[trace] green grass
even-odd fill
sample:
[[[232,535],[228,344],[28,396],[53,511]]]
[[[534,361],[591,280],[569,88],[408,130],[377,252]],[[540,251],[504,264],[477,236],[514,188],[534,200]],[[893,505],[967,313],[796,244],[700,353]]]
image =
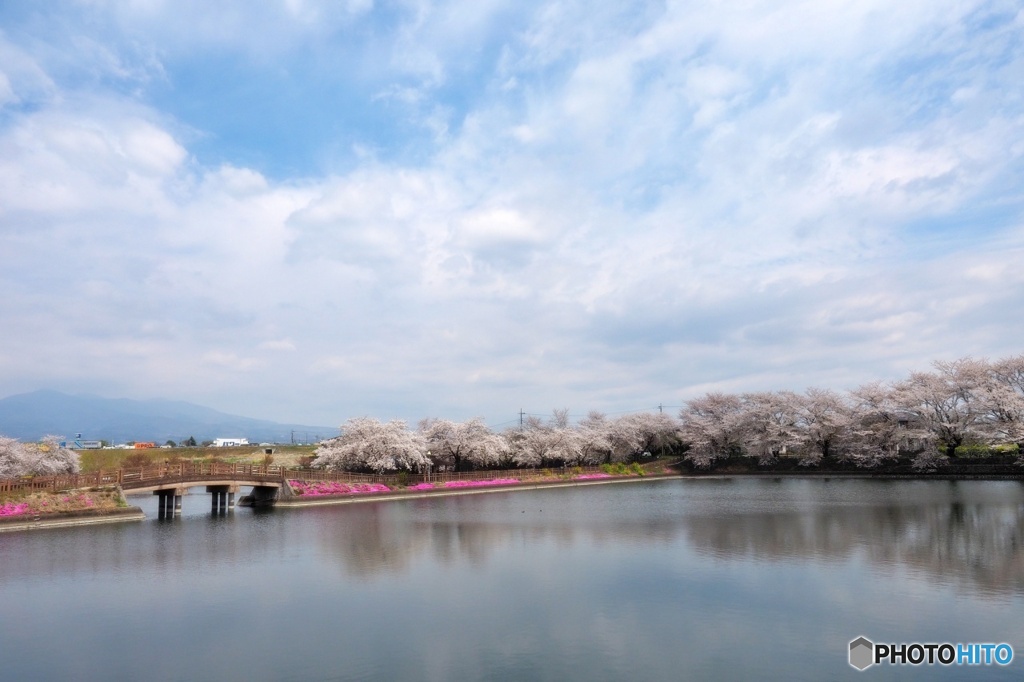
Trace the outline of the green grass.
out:
[[[81,469],[83,473],[94,472],[100,470],[114,470],[125,466],[125,460],[132,455],[142,455],[154,466],[168,461],[172,463],[181,460],[214,460],[229,462],[247,462],[262,463],[264,456],[264,448],[257,445],[223,448],[206,447],[182,448],[169,448],[98,450],[79,450]],[[317,446],[311,445],[282,445],[273,447],[273,463],[285,466],[297,466],[299,457],[312,456]]]

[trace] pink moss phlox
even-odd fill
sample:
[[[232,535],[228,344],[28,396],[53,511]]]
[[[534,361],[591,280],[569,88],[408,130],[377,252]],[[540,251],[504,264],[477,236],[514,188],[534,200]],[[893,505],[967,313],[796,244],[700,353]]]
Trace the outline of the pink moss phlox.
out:
[[[613,477],[609,474],[601,473],[597,473],[593,474],[579,475],[574,477],[575,480],[604,479]]]
[[[29,505],[26,503],[5,503],[0,505],[0,517],[8,517],[22,515],[29,512]]]
[[[444,484],[444,488],[484,487],[485,486],[508,485],[519,484],[519,479],[496,479],[477,481],[449,481]]]
[[[383,484],[376,483],[356,484],[347,484],[339,482],[325,481],[310,482],[295,480],[289,480],[289,484],[297,494],[304,496],[342,495],[355,494],[390,492],[390,488]]]

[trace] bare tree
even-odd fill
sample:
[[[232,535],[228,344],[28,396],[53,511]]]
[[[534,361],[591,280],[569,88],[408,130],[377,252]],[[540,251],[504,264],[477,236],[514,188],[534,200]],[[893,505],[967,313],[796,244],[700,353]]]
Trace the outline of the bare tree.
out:
[[[502,436],[491,431],[481,418],[474,418],[462,423],[439,419],[426,420],[421,423],[420,429],[425,438],[432,460],[442,466],[450,467],[455,471],[460,471],[467,465],[476,468],[495,467],[508,455],[510,445]]]
[[[420,471],[430,463],[426,455],[426,441],[420,433],[410,431],[403,420],[394,420],[384,423],[369,417],[350,418],[343,426],[341,436],[325,441],[317,448],[312,467],[340,471],[363,471],[368,470],[378,473],[401,470]]]

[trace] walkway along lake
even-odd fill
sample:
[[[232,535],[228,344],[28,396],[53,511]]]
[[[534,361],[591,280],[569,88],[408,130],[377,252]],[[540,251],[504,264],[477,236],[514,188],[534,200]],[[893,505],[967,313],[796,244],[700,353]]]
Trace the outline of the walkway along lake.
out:
[[[868,674],[877,679],[1020,679],[1021,664],[951,669],[877,666],[862,674],[847,665],[847,643],[861,634],[875,641],[1006,642],[1024,656],[1020,615],[1024,610],[1024,485],[1016,481],[914,481],[751,477],[665,480],[458,496],[438,496],[377,503],[211,514],[208,495],[185,496],[181,518],[156,519],[156,496],[132,497],[148,516],[137,523],[0,534],[0,603],[4,604],[0,650],[4,679],[495,680],[861,679]]]

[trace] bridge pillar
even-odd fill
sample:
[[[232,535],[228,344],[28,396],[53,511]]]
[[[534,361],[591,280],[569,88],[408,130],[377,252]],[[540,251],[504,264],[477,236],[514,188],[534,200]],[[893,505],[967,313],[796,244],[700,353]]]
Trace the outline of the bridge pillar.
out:
[[[211,513],[223,512],[234,508],[234,495],[238,488],[237,485],[224,484],[226,485],[210,485],[206,486],[206,491],[211,494]]]
[[[173,514],[173,507],[169,514],[168,506],[170,497],[171,499],[170,491],[161,490],[157,490],[152,493],[158,497],[158,518],[164,518]]]
[[[178,488],[176,489],[165,489],[153,491],[153,494],[158,496],[158,515],[160,518],[171,517],[181,514],[182,504],[182,497],[184,493],[184,489]]]
[[[239,506],[257,507],[272,506],[277,499],[279,488],[271,486],[253,486],[251,495],[246,495],[239,499]]]

